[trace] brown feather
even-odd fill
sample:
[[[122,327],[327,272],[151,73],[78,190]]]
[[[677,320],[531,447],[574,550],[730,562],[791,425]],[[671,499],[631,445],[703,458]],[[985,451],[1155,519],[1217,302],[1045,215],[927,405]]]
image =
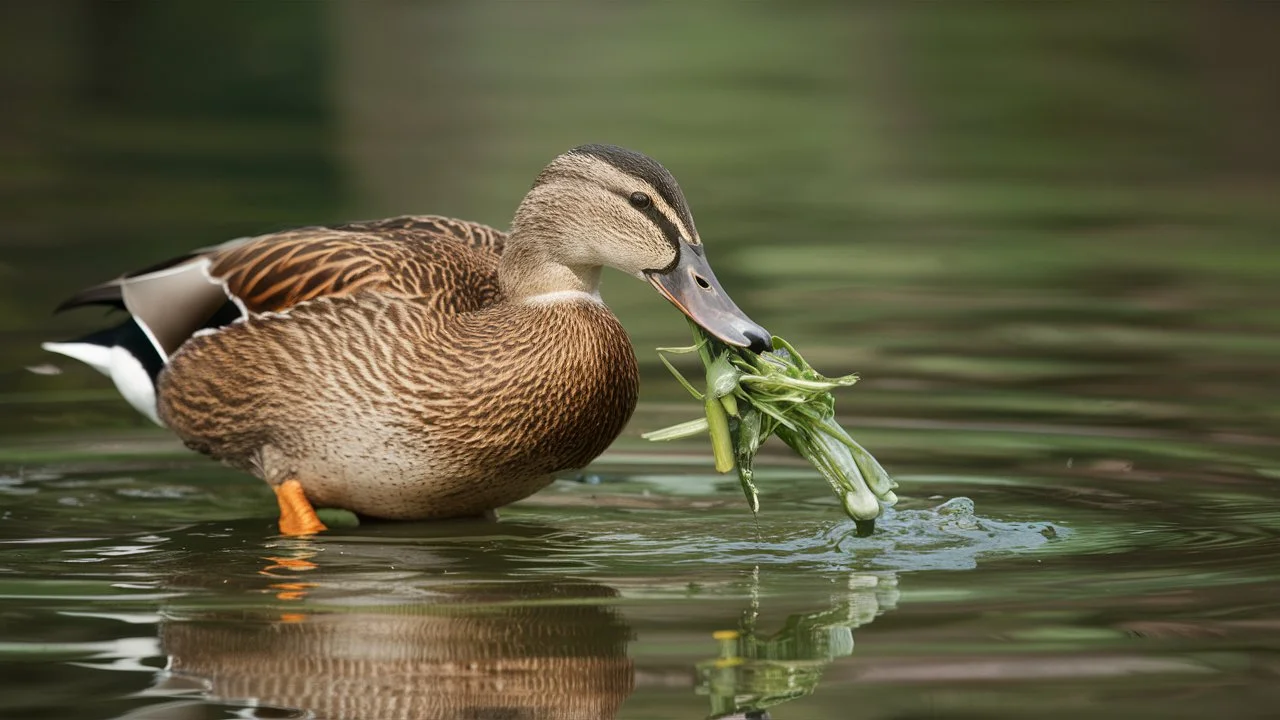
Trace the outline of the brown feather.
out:
[[[474,514],[515,501],[545,486],[556,472],[586,466],[616,438],[633,412],[638,392],[638,367],[626,333],[607,309],[593,301],[536,306],[500,303],[477,312],[453,315],[414,298],[364,293],[301,304],[283,316],[263,316],[187,342],[159,378],[159,416],[193,448],[275,482],[297,476],[313,502],[379,517],[402,518],[445,517]]]
[[[185,342],[159,378],[159,415],[190,447],[275,482],[297,476],[314,502],[381,517],[416,518],[473,514],[520,499],[548,484],[554,472],[585,466],[617,438],[635,406],[639,372],[627,334],[605,306],[588,300],[542,306],[501,302],[497,269],[503,234],[483,226],[438,218],[395,219],[273,234],[212,252],[210,270],[253,314],[245,321]]]
[[[479,224],[433,216],[405,216],[382,220],[350,223],[328,227],[313,227],[267,235],[210,252],[210,276],[224,282],[228,291],[252,313],[279,312],[316,298],[345,296],[364,291],[404,295],[427,299],[440,309],[456,312],[474,309],[497,299],[496,279],[491,282],[505,237],[500,231]],[[436,282],[441,271],[449,274],[454,282],[443,286]]]

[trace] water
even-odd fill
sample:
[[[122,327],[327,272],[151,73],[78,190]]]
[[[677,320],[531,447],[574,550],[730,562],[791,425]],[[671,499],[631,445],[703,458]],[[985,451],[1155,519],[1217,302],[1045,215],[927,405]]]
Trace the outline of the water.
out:
[[[1048,717],[1065,717],[1091,705],[1105,717],[1151,711],[1185,718],[1274,702],[1280,519],[1267,511],[1275,492],[1264,478],[1150,477],[1110,466],[1074,467],[1055,483],[1007,475],[899,476],[913,491],[869,539],[858,539],[818,479],[803,471],[771,469],[761,481],[769,491],[758,523],[751,520],[735,485],[716,476],[703,462],[645,468],[620,453],[597,464],[599,483],[566,480],[504,513],[500,522],[342,527],[315,539],[284,539],[273,535],[270,496],[262,487],[195,461],[80,460],[21,478],[6,478],[2,551],[6,711],[18,717],[300,717],[304,707],[323,717],[698,717],[776,703],[774,717],[837,717],[853,706],[870,718],[928,715],[1022,716],[1030,706]],[[972,440],[997,445],[1017,438],[984,429]]]
[[[525,6],[320,3],[173,5],[80,3],[1,5],[6,96],[29,111],[0,123],[4,194],[0,203],[0,718],[710,718],[767,709],[774,718],[1271,717],[1280,699],[1280,318],[1277,123],[1269,6],[1201,8],[1154,4],[1092,8],[823,8],[801,16],[758,5],[729,14],[700,6],[675,23],[667,12],[579,3]],[[333,531],[304,541],[275,535],[273,497],[263,484],[194,456],[127,409],[99,375],[40,353],[37,342],[95,327],[93,313],[48,318],[47,309],[74,289],[198,245],[273,228],[406,212],[446,212],[502,225],[543,161],[573,144],[602,140],[637,146],[667,162],[684,186],[720,280],[756,320],[793,341],[820,371],[864,378],[837,399],[842,422],[899,479],[901,502],[862,540],[817,475],[778,445],[759,458],[762,513],[752,518],[735,480],[716,475],[700,441],[650,446],[638,434],[697,415],[651,349],[687,343],[683,321],[646,286],[609,274],[604,295],[632,334],[645,375],[640,408],[624,436],[595,465],[484,522],[358,525],[342,513],[325,515]]]

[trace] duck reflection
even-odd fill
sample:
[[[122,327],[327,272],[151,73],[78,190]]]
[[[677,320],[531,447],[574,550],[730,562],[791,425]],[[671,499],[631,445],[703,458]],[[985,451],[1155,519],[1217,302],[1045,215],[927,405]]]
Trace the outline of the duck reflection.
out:
[[[207,700],[252,707],[257,718],[288,709],[318,718],[563,720],[613,718],[633,688],[634,669],[626,651],[633,632],[611,605],[617,591],[597,583],[568,579],[538,581],[452,579],[439,573],[405,572],[331,571],[325,566],[340,545],[326,541],[323,554],[304,542],[294,541],[263,560],[259,590],[273,597],[261,608],[230,611],[173,607],[160,632],[171,680],[195,679],[205,684]],[[373,548],[352,544],[343,552],[350,567],[350,553],[362,554]],[[411,558],[400,556],[402,566],[414,567]],[[430,554],[437,570],[441,558]]]
[[[879,615],[896,607],[899,596],[896,577],[891,574],[851,573],[846,580],[845,591],[833,596],[829,609],[788,616],[779,630],[767,634],[756,627],[760,611],[757,598],[743,614],[737,628],[717,632],[713,635],[719,647],[718,657],[697,664],[698,692],[709,697],[711,708],[710,718],[768,718],[767,709],[814,692],[826,667],[834,660],[851,655],[854,647],[853,630],[871,622]]]

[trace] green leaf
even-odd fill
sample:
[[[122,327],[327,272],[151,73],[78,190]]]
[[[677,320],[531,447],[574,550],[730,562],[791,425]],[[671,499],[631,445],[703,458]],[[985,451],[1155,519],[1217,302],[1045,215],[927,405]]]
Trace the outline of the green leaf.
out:
[[[667,360],[665,356],[659,355],[660,359],[670,372],[685,389],[698,400],[703,400],[703,394],[694,387],[674,366],[671,362]]]
[[[708,431],[708,420],[704,417],[642,434],[642,438],[651,441],[670,441],[694,436]]]
[[[718,472],[726,472],[736,465],[743,492],[753,513],[759,510],[758,491],[754,481],[753,460],[761,444],[774,433],[815,468],[826,479],[847,514],[858,522],[859,533],[869,533],[882,508],[898,501],[893,489],[898,487],[881,465],[835,421],[834,389],[851,386],[859,380],[856,373],[829,379],[816,372],[790,343],[774,335],[773,351],[757,354],[743,348],[726,346],[690,321],[696,343],[686,348],[663,348],[661,352],[690,353],[696,351],[703,363],[706,376],[706,392],[700,392],[660,353],[663,363],[690,394],[704,402],[704,418],[643,435],[649,440],[670,440],[709,431]]]

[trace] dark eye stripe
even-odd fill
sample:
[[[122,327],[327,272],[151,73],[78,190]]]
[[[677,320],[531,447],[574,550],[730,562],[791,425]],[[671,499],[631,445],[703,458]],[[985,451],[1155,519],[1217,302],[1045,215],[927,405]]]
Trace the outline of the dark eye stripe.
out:
[[[660,271],[664,272],[673,269],[680,259],[683,236],[677,226],[673,223],[660,211],[655,207],[651,206],[643,212],[657,225],[672,246],[675,252],[672,262]]]
[[[658,218],[665,222],[665,226],[660,225],[664,228],[664,233],[667,233],[667,228],[674,228],[677,246],[678,246],[681,239],[687,239],[690,243],[694,242],[691,223],[687,227],[681,223],[672,223],[665,214],[658,210],[656,204],[651,204],[648,209],[654,212],[657,216],[654,221],[659,222]],[[672,209],[680,220],[683,220],[681,209],[671,202],[664,194],[660,193],[659,196],[663,198],[667,203],[668,207]]]
[[[675,252],[674,258],[668,266],[654,271],[659,272],[666,272],[674,268],[680,258],[683,235],[680,229],[664,214],[655,205],[651,204],[643,209],[637,208],[638,211],[642,213],[657,226],[671,245]],[[624,193],[617,193],[621,196],[630,201],[630,194]]]

